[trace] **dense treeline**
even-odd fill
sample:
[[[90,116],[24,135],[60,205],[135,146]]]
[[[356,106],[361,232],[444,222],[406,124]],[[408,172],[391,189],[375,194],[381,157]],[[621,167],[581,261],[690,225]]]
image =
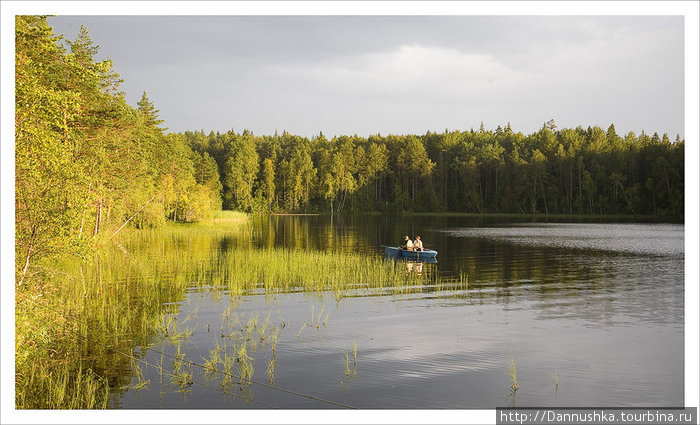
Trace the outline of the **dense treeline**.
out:
[[[289,212],[468,212],[472,213],[611,214],[651,215],[681,220],[684,209],[684,141],[677,136],[672,143],[666,134],[617,135],[613,124],[606,131],[598,127],[567,129],[557,129],[553,121],[549,121],[537,132],[527,135],[512,130],[509,124],[496,130],[458,131],[401,136],[339,136],[329,140],[322,134],[310,139],[285,133],[272,136],[255,136],[248,131],[220,133],[186,132],[182,135],[194,151],[213,156],[222,177],[224,208],[256,212],[280,211]]]
[[[118,88],[121,81],[113,70],[111,61],[98,61],[94,58],[98,50],[89,37],[86,29],[82,27],[74,42],[55,35],[44,17],[19,15],[16,19],[15,79],[16,83],[15,124],[16,254],[19,282],[23,279],[32,260],[58,252],[85,252],[102,235],[111,236],[125,224],[140,226],[155,226],[167,220],[190,221],[207,216],[211,210],[220,208],[220,183],[215,161],[208,155],[192,151],[181,135],[166,134],[153,104],[144,93],[136,109],[128,105]]]

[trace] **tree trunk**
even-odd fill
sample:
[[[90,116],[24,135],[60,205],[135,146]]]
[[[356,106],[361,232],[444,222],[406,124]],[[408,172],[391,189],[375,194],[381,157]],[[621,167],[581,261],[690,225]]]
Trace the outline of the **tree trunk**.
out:
[[[545,209],[545,214],[548,215],[548,209],[546,197],[545,191],[543,183],[541,183],[541,186],[543,197]]]
[[[34,242],[36,234],[36,228],[34,227],[31,234],[24,267],[23,266],[22,276],[18,285],[21,286],[26,275],[30,262],[30,260],[33,249]]]
[[[498,199],[499,201],[498,193],[498,166],[496,166],[495,171],[495,188],[494,197],[496,204],[496,210],[498,210]]]
[[[101,196],[98,202],[96,213],[96,220],[95,224],[94,235],[98,234],[100,230],[102,214],[102,198]]]
[[[112,238],[130,221],[154,199],[154,197],[151,197],[141,208],[128,219],[126,221],[118,230],[113,233]]]
[[[578,175],[579,179],[579,203],[578,201],[579,207],[579,213],[582,213],[582,168],[583,167],[579,166],[579,171]]]
[[[412,181],[412,194],[411,198],[413,202],[414,204],[415,202],[415,195],[416,189],[415,191],[416,183],[416,178],[414,174],[412,177],[411,183]]]
[[[480,199],[483,206],[485,203],[483,189],[481,180],[480,176],[480,172],[478,175],[478,180],[480,195]],[[479,207],[479,213],[481,213],[481,209]]]
[[[570,161],[570,181],[568,195],[569,193],[569,213],[573,215],[573,161]]]
[[[532,209],[532,214],[534,214],[537,212],[536,201],[536,190],[537,182],[537,178],[535,175],[535,178],[533,186]]]
[[[671,202],[672,198],[672,194],[671,187],[666,168],[664,168],[664,174],[667,186],[669,198],[669,202]]]

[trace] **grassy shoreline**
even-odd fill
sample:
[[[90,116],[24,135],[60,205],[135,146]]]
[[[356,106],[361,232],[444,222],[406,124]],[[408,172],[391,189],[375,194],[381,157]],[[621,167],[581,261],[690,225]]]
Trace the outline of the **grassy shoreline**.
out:
[[[225,210],[212,211],[212,218],[202,221],[205,222],[218,223],[237,222],[244,221],[248,219],[249,215],[243,212],[237,211]]]
[[[122,392],[130,390],[136,373],[132,360],[119,353],[133,353],[136,348],[152,345],[162,333],[163,316],[177,312],[177,304],[192,290],[220,290],[237,295],[304,291],[319,294],[334,294],[338,299],[357,292],[393,294],[400,296],[443,284],[439,276],[408,274],[404,265],[385,261],[383,257],[349,253],[250,247],[251,227],[246,218],[227,225],[209,222],[189,223],[169,223],[158,229],[128,229],[87,259],[59,257],[38,264],[22,286],[16,286],[15,303],[15,408],[20,409],[98,409],[112,407]],[[217,250],[223,237],[233,243],[224,253]],[[462,280],[444,284],[466,286],[468,282]]]
[[[666,223],[681,224],[685,222],[684,217],[680,217],[657,215],[607,214],[603,215],[581,214],[563,214],[559,213],[555,214],[535,213],[497,213],[493,212],[485,213],[463,212],[411,212],[413,211],[393,212],[367,211],[369,212],[348,212],[336,213],[332,215],[346,217],[357,216],[380,216],[403,217],[456,217],[479,218],[506,218],[530,220],[535,220],[580,221],[584,222],[599,221],[607,222],[614,221],[635,223],[633,222],[646,223]],[[302,213],[272,212],[274,213],[256,214],[250,214],[252,215],[291,216],[322,216],[326,217],[331,216],[330,212]]]

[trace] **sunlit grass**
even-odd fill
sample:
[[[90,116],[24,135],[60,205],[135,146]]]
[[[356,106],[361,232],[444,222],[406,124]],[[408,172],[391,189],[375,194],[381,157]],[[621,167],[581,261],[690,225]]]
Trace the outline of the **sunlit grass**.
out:
[[[276,356],[268,360],[267,370],[268,382],[270,385],[274,384],[274,375],[277,364]]]
[[[212,211],[212,219],[244,219],[248,218],[248,214],[239,211],[223,210],[216,211]]]
[[[511,391],[514,392],[518,390],[519,386],[517,379],[517,372],[515,362],[512,356],[510,356],[509,361],[507,365],[506,375],[511,382],[510,387]]]
[[[381,257],[348,252],[329,252],[275,248],[263,249],[252,247],[252,225],[246,221],[217,226],[210,223],[172,224],[158,230],[123,231],[89,260],[63,257],[39,264],[16,292],[16,407],[20,409],[35,408],[105,408],[134,382],[141,389],[149,383],[131,359],[123,355],[138,347],[144,349],[163,341],[178,345],[189,338],[198,325],[197,308],[179,320],[180,305],[187,291],[198,290],[213,294],[227,293],[235,299],[237,295],[266,294],[301,291],[321,295],[331,293],[339,300],[346,296],[420,293],[429,286],[439,290],[448,286],[466,288],[466,279],[448,283],[430,272],[406,274],[405,263],[386,261]],[[206,368],[232,370],[236,365],[242,382],[252,377],[254,370],[248,351],[253,352],[262,345],[275,353],[281,328],[272,325],[270,314],[260,317],[257,313],[245,318],[239,317],[230,306],[222,315],[221,335],[237,345],[233,353],[224,346],[211,353]],[[307,329],[319,330],[327,325],[330,313],[322,307],[317,311],[312,309],[310,322],[303,324],[298,337]],[[193,376],[180,360],[176,387],[186,391]],[[165,373],[161,358],[160,377]],[[222,239],[227,241],[226,249],[221,248]],[[356,347],[353,354],[353,370],[356,360]]]
[[[268,292],[287,292],[301,290],[307,292],[334,292],[342,297],[345,291],[367,289],[387,289],[394,293],[404,293],[420,290],[421,286],[427,283],[435,284],[441,281],[430,274],[406,274],[403,264],[385,260],[380,257],[370,256],[353,253],[333,253],[317,251],[291,250],[282,248],[262,249],[242,248],[222,253],[219,257],[218,263],[220,267],[216,277],[209,280],[210,284],[224,286],[234,294],[246,294],[256,290],[264,290]],[[321,312],[309,325],[317,327],[324,322]],[[210,277],[206,270],[201,270],[197,280],[204,281]]]
[[[346,351],[345,356],[345,374],[346,376],[350,376],[352,373],[349,362],[349,355]]]

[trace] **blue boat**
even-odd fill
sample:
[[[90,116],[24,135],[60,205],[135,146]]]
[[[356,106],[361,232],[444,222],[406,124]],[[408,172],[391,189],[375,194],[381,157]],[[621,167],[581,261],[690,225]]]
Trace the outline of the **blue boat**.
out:
[[[422,251],[413,251],[402,249],[396,247],[384,246],[385,250],[385,256],[388,257],[406,259],[406,260],[415,261],[436,262],[437,251],[426,249]]]

